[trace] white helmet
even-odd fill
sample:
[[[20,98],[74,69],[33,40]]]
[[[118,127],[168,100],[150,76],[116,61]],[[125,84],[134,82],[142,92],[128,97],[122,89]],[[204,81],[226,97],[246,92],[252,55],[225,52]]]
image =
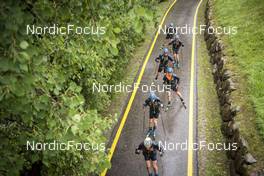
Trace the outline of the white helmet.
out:
[[[144,141],[144,145],[146,148],[150,148],[152,145],[152,139],[150,137],[146,137]]]

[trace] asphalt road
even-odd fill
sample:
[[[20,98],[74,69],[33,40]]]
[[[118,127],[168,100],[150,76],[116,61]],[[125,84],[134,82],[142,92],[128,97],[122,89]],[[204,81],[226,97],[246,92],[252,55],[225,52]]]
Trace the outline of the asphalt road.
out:
[[[143,141],[148,127],[148,112],[147,110],[145,119],[142,106],[149,93],[143,93],[140,89],[137,93],[121,135],[112,159],[111,161],[112,167],[107,173],[108,176],[140,176],[147,175],[144,159],[142,155],[135,155],[134,152],[139,143]],[[184,144],[188,139],[188,108],[187,110],[183,108],[179,99],[174,94],[173,99],[177,100],[167,112],[162,112],[158,122],[157,139],[165,143],[170,144],[170,150],[166,149],[163,158],[158,157],[159,172],[161,176],[183,176],[187,175],[188,151],[184,149]],[[168,24],[172,22],[178,26],[192,26],[195,10],[199,2],[198,0],[178,0],[167,16],[164,24]],[[180,35],[181,39],[185,45],[183,49],[183,58],[181,61],[181,68],[175,72],[181,78],[180,89],[186,102],[187,106],[189,106],[189,88],[192,44],[192,35],[188,34],[189,35]],[[156,65],[154,60],[161,52],[160,48],[163,44],[169,42],[165,39],[165,35],[159,35],[159,36],[147,65],[142,79],[141,84],[145,84],[150,85],[154,79],[154,73]],[[194,169],[194,175],[197,175],[196,162],[196,156],[194,151]],[[165,103],[167,102],[165,93],[160,93],[158,94]],[[159,80],[156,84],[162,85],[161,76]],[[182,143],[182,148],[178,145],[175,143]],[[164,129],[162,124],[161,117],[164,123]],[[196,112],[196,107],[194,107],[194,112]],[[196,127],[195,124],[195,118],[194,121],[194,127]],[[194,128],[194,136],[196,131]]]

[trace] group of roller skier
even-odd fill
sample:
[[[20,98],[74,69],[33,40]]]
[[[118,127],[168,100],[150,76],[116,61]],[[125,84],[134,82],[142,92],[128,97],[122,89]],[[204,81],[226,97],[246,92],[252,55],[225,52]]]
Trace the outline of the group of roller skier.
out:
[[[174,71],[180,68],[179,52],[184,45],[177,34],[173,32],[175,28],[174,27],[172,22],[167,29],[166,33],[166,37],[168,44],[172,46],[173,57],[170,56],[169,48],[163,47],[162,52],[155,60],[156,64],[157,62],[157,67],[155,75],[155,80],[159,79],[160,74],[163,74],[163,84],[170,88],[166,91],[168,99],[168,104],[165,106],[160,99],[155,93],[154,90],[150,92],[148,97],[145,101],[143,105],[145,115],[145,108],[149,106],[149,128],[146,137],[142,143],[141,142],[134,152],[138,154],[142,153],[146,162],[146,166],[147,170],[149,176],[159,176],[158,169],[157,160],[157,156],[158,152],[162,157],[164,151],[163,147],[155,141],[155,131],[156,131],[161,109],[166,109],[172,106],[171,94],[174,93],[178,96],[181,101],[184,108],[186,109],[186,106],[181,93],[180,93],[178,85],[179,85],[180,79]],[[152,174],[152,167],[154,172]]]

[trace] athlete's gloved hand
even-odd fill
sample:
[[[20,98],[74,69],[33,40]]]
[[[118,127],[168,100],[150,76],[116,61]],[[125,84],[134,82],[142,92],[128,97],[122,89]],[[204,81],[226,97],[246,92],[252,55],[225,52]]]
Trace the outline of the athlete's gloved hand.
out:
[[[164,153],[164,152],[161,151],[160,153],[160,157],[162,157]]]
[[[165,106],[162,104],[160,104],[161,108],[163,108]]]
[[[140,154],[140,152],[137,148],[135,151],[135,154]]]

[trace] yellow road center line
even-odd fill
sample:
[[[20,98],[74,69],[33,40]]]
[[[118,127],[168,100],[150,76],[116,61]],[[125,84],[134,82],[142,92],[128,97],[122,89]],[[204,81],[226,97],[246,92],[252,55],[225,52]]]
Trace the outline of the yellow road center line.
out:
[[[188,153],[188,163],[187,172],[187,176],[193,176],[193,148],[192,150],[193,142],[193,119],[194,93],[194,61],[195,53],[196,35],[194,30],[193,35],[192,46],[191,65],[190,91],[189,104],[189,123],[188,142],[189,146]],[[199,8],[202,2],[202,0],[200,0],[195,12],[193,24],[193,28],[197,27],[196,26],[197,16]]]
[[[117,131],[114,139],[108,154],[108,158],[110,162],[112,158],[112,157],[119,139],[123,128],[125,124],[127,118],[133,102],[137,92],[137,89],[134,89],[130,98],[127,106],[123,116],[120,123],[119,127]],[[138,86],[140,83],[143,75],[148,61],[152,52],[158,37],[159,33],[159,31],[157,31],[155,35],[155,37],[148,52],[144,62],[136,83]],[[176,2],[178,0],[174,0],[173,2],[167,10],[164,15],[160,24],[160,26],[162,26],[169,12]],[[99,175],[101,176],[105,176],[107,172],[107,169],[106,169]]]

